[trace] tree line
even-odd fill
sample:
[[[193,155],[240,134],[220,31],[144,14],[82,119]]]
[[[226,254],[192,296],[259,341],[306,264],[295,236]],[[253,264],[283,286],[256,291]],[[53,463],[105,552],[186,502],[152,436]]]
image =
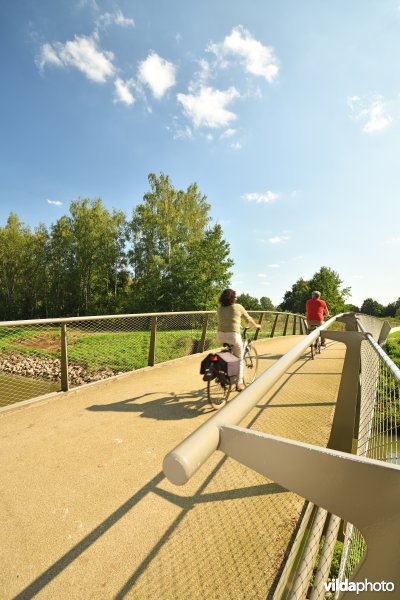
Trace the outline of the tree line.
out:
[[[70,215],[64,215],[48,228],[42,223],[33,231],[21,222],[16,214],[11,213],[5,226],[0,228],[0,316],[1,320],[143,312],[214,309],[219,292],[230,283],[232,262],[229,245],[224,239],[220,225],[211,223],[210,206],[196,184],[191,184],[186,191],[174,189],[168,176],[151,174],[148,178],[150,190],[133,210],[132,218],[128,220],[124,212],[106,209],[101,199],[81,199],[70,202]]]
[[[71,202],[68,216],[64,215],[48,228],[42,223],[34,230],[22,223],[16,214],[11,213],[5,226],[0,228],[0,319],[5,320],[127,313],[215,309],[220,291],[230,284],[233,262],[230,256],[230,247],[219,224],[213,224],[207,199],[193,182],[186,190],[176,190],[167,175],[148,175],[149,190],[134,208],[130,219],[121,211],[107,209],[100,199],[80,199]],[[237,299],[248,310],[277,310],[304,314],[306,301],[315,289],[320,291],[333,315],[350,309],[360,313],[360,308],[346,303],[351,288],[345,287],[338,273],[328,267],[322,267],[310,280],[298,279],[284,295],[283,300],[276,308],[266,295],[259,299],[243,292]],[[361,312],[382,317],[400,316],[400,299],[385,307],[369,297],[361,307]]]

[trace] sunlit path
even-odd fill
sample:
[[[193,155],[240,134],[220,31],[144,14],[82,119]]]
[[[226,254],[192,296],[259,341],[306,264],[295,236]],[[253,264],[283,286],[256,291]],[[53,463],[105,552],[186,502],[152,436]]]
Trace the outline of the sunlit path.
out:
[[[1,413],[1,469],[3,558],[0,585],[2,597],[63,599],[102,598],[264,598],[276,575],[303,504],[302,499],[217,452],[186,486],[178,489],[166,480],[161,470],[163,456],[212,414],[204,395],[204,386],[199,373],[200,354],[71,391],[65,394]],[[307,354],[299,360],[243,422],[244,426],[255,424],[257,430],[320,445],[327,443],[340,377],[344,351],[343,344],[330,342],[327,348],[313,362]],[[300,340],[299,335],[257,342],[263,371]]]

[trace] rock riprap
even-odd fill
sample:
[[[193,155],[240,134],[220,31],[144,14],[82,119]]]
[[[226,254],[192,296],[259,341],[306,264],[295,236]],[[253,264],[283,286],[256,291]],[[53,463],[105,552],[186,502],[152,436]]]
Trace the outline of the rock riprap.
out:
[[[31,355],[25,355],[18,353],[11,353],[13,354],[0,355],[0,372],[7,374],[51,381],[59,381],[61,378],[61,363],[60,359],[43,356]],[[80,385],[111,377],[116,374],[113,370],[109,369],[90,372],[80,365],[70,364],[68,368],[69,379],[70,385]]]

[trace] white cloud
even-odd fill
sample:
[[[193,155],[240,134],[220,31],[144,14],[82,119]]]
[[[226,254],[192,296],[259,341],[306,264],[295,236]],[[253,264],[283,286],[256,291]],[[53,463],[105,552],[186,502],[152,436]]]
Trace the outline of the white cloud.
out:
[[[257,276],[260,278],[266,278],[267,276],[267,275],[263,273],[259,273]]]
[[[252,193],[247,193],[242,196],[242,200],[243,199],[250,202],[254,201],[257,203],[266,203],[271,202],[277,200],[280,196],[277,192],[268,191],[262,194],[254,192]]]
[[[135,101],[134,97],[130,90],[135,87],[135,82],[131,79],[125,81],[117,77],[114,82],[115,90],[115,97],[114,102],[119,102],[123,103],[127,105],[132,105]]]
[[[229,128],[223,132],[220,137],[220,139],[223,139],[231,137],[236,134],[236,130],[232,128]]]
[[[362,98],[358,96],[347,97],[347,103],[351,112],[350,117],[357,121],[361,121],[363,125],[362,131],[366,133],[374,133],[383,130],[392,124],[393,120],[387,109],[387,105],[382,96],[377,96],[373,98]]]
[[[114,56],[112,52],[99,49],[97,45],[97,40],[93,37],[75,36],[74,40],[68,41],[64,44],[57,42],[43,45],[39,56],[35,62],[41,70],[48,64],[61,68],[74,67],[86,75],[87,78],[98,83],[103,83],[110,77],[114,76],[116,71],[113,62]]]
[[[64,66],[62,61],[59,57],[56,51],[50,44],[47,43],[42,46],[40,56],[36,59],[36,63],[41,71],[47,63],[48,64],[60,67]]]
[[[193,123],[194,127],[205,127],[214,128],[227,127],[229,123],[237,118],[235,114],[225,107],[236,98],[240,96],[239,92],[233,86],[224,91],[219,90],[206,86],[200,86],[199,92],[184,94],[181,93],[177,94],[177,100],[183,107],[184,113]]]
[[[284,235],[280,236],[274,236],[268,239],[268,242],[271,244],[280,244],[285,242],[289,240],[290,239],[288,236]]]
[[[220,60],[222,66],[226,66],[226,62],[225,57],[230,55],[239,56],[247,72],[253,75],[263,77],[271,84],[279,72],[279,63],[272,46],[265,46],[257,40],[242,26],[238,26],[233,29],[230,35],[226,36],[223,42],[219,44],[210,44],[207,49],[214,53]]]
[[[63,203],[61,201],[57,200],[53,200],[47,199],[47,203],[51,205],[58,206],[62,206]]]
[[[156,52],[151,52],[146,59],[139,63],[139,70],[138,77],[140,81],[149,87],[154,97],[158,99],[161,99],[168,89],[175,85],[176,81],[176,66],[172,63],[162,58]]]
[[[194,88],[202,84],[206,84],[208,79],[213,76],[213,67],[208,61],[204,59],[199,59],[198,63],[201,69],[194,74],[194,79],[189,86],[189,88]]]
[[[280,266],[279,264],[273,263],[274,264],[269,264],[268,267],[271,268],[279,268]]]
[[[123,15],[121,10],[119,10],[115,15],[115,22],[117,25],[129,27],[134,27],[135,24],[133,19],[131,18],[126,17]]]
[[[183,128],[176,129],[173,136],[174,139],[182,139],[180,140],[188,139],[192,139],[193,135],[192,131],[189,126],[187,126]]]
[[[242,146],[240,142],[235,142],[230,144],[230,147],[235,150],[238,150],[242,148]]]
[[[113,13],[105,13],[99,16],[96,20],[96,24],[97,30],[106,28],[113,24],[124,27],[134,27],[135,24],[133,19],[124,16],[121,10],[119,10]]]
[[[389,245],[394,244],[400,243],[400,238],[399,236],[395,236],[395,237],[390,238],[385,241],[384,243]]]

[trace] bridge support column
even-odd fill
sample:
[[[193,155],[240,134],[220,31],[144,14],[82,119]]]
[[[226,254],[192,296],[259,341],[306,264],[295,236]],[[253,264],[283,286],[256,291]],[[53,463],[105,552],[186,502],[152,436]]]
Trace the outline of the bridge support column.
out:
[[[340,332],[334,331],[321,331],[321,337],[324,339],[329,339],[344,343],[346,346],[346,351],[333,422],[330,436],[327,447],[345,452],[352,453],[352,443],[355,436],[355,431],[358,401],[360,397],[359,391],[360,381],[359,377],[361,360],[361,342],[366,339],[364,333],[353,331]]]

